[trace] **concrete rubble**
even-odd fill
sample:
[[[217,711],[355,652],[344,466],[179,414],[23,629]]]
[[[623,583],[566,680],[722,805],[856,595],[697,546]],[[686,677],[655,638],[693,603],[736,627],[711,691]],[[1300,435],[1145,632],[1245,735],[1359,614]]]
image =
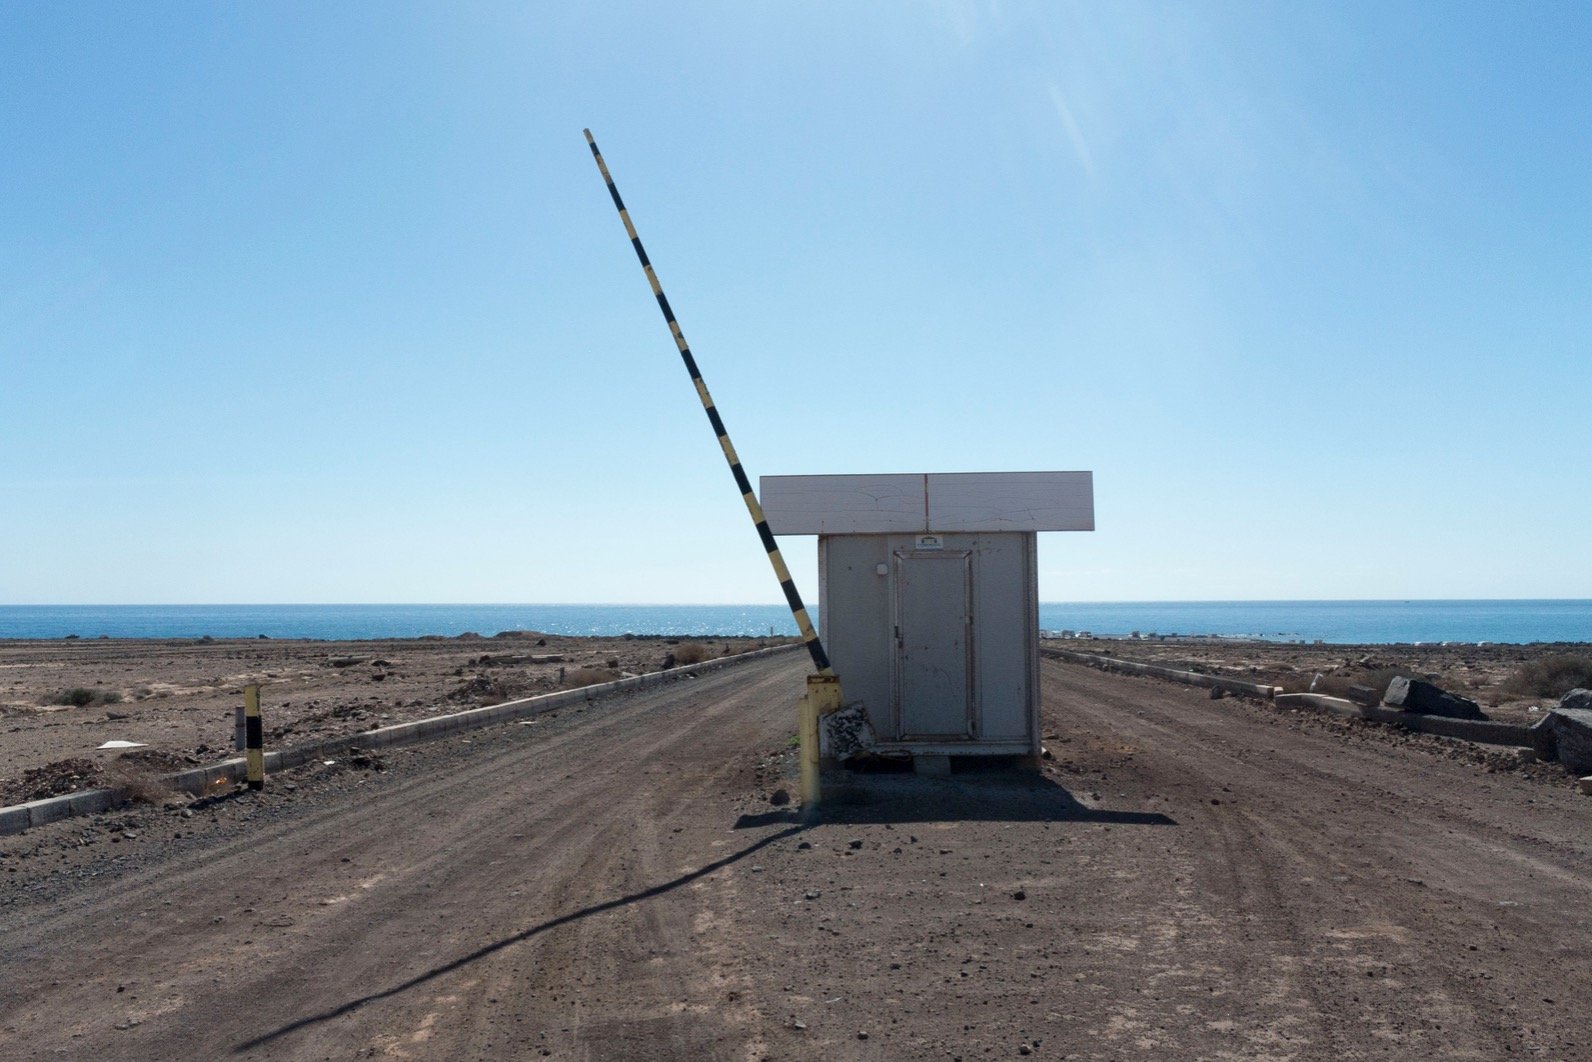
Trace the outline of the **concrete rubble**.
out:
[[[860,702],[855,702],[821,719],[820,734],[820,756],[843,762],[872,753],[877,743],[877,737]]]
[[[1487,718],[1477,703],[1446,691],[1430,683],[1398,675],[1391,681],[1383,698],[1384,703],[1414,713],[1466,720],[1483,720]]]
[[[1533,748],[1541,759],[1548,761],[1557,760],[1573,773],[1580,775],[1592,773],[1592,690],[1577,689],[1569,692],[1561,700],[1560,705],[1531,727],[1529,732]]]

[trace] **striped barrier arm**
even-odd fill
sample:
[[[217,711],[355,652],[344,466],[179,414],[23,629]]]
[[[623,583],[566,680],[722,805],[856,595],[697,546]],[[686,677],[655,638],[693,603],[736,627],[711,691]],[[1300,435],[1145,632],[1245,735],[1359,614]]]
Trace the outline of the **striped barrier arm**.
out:
[[[834,672],[757,499],[697,365],[594,138],[588,128],[584,133],[601,174],[682,358],[683,362],[720,445],[812,660],[820,675],[832,676]]]

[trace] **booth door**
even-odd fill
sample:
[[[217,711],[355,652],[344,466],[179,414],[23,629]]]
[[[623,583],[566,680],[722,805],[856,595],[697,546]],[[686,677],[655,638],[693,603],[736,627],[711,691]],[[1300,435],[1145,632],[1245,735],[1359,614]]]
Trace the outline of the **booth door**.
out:
[[[967,551],[899,551],[894,554],[895,706],[902,739],[965,740],[973,735],[973,709],[971,693],[971,555]]]

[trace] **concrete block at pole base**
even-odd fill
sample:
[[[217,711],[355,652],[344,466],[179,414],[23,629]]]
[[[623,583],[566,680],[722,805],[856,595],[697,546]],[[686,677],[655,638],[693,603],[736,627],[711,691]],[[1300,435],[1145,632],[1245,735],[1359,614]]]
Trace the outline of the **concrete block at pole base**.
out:
[[[1468,720],[1486,720],[1485,716],[1477,703],[1450,693],[1424,681],[1398,676],[1391,681],[1383,699],[1386,704],[1419,714],[1434,715],[1450,718]]]

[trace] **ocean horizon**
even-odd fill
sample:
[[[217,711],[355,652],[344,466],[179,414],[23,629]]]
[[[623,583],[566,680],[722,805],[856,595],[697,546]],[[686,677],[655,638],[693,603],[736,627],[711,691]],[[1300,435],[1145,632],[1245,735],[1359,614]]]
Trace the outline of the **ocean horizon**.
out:
[[[0,639],[119,638],[250,638],[348,640],[496,634],[517,631],[570,636],[791,636],[797,629],[783,604],[715,605],[539,604],[209,604],[205,605],[0,605]],[[1084,633],[1102,637],[1206,637],[1351,644],[1442,642],[1540,643],[1592,641],[1592,599],[1446,600],[1123,602],[1042,602],[1038,609],[1042,631]]]

